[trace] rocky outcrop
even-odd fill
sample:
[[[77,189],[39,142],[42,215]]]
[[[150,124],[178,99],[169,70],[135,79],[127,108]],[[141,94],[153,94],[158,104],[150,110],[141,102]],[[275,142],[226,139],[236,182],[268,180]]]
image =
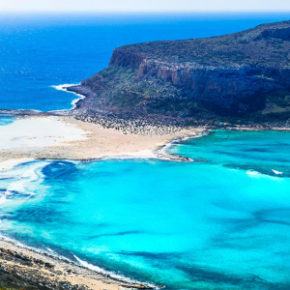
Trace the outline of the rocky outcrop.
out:
[[[80,87],[70,88],[74,91],[85,91],[87,98],[79,102],[76,110],[83,113],[87,110],[92,114],[101,110],[109,113],[138,116],[151,115],[170,116],[174,118],[198,118],[215,114],[221,116],[239,117],[263,111],[266,107],[271,113],[271,105],[281,108],[284,114],[289,109],[290,79],[289,53],[290,49],[290,21],[261,25],[249,30],[223,36],[208,38],[171,41],[148,42],[134,45],[125,46],[115,49],[108,68],[89,79],[82,82]]]

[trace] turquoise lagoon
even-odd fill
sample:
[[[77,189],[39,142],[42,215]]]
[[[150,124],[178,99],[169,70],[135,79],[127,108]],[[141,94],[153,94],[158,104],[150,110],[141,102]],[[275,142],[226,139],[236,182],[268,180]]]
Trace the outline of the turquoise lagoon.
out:
[[[169,151],[196,159],[196,162],[178,162],[155,160],[107,160],[91,162],[45,161],[25,163],[1,174],[0,186],[1,202],[0,229],[3,234],[45,251],[66,257],[78,263],[87,263],[129,278],[173,289],[289,289],[290,253],[290,133],[274,131],[252,132],[234,132],[220,130],[200,138],[187,140],[171,147]]]

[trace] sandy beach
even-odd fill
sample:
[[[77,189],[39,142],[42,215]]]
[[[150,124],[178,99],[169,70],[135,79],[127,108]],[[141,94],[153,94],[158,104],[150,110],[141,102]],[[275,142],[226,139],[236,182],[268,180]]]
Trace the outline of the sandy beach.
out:
[[[182,129],[177,132],[169,134],[160,134],[142,135],[125,133],[112,128],[108,129],[96,124],[79,121],[70,116],[40,116],[33,117],[18,118],[11,124],[0,127],[0,170],[6,169],[16,164],[28,160],[51,159],[88,160],[110,158],[162,158],[161,153],[157,150],[173,140],[189,136],[194,136],[204,130],[203,128],[194,128]]]

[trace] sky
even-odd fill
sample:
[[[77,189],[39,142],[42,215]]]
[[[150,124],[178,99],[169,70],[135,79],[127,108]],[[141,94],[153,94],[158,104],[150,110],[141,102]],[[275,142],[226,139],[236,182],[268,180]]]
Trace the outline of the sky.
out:
[[[201,12],[234,11],[240,12],[247,11],[290,11],[290,0],[0,0],[0,12],[40,12],[38,11],[47,12],[196,12],[203,11]]]

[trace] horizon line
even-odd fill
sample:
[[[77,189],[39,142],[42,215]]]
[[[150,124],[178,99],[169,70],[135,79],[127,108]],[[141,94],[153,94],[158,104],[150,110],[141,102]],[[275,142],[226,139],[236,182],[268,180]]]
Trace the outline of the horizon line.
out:
[[[290,19],[290,7],[289,10],[282,9],[280,10],[260,9],[262,10],[204,10],[197,10],[185,11],[181,10],[177,11],[169,10],[143,10],[145,11],[137,10],[131,10],[127,11],[123,10],[94,10],[96,11],[82,10],[78,11],[74,10],[0,10],[0,14],[4,13],[19,14],[19,13],[24,14],[44,13],[51,14],[57,14],[61,13],[68,14],[121,14],[194,14],[217,13],[272,13],[279,13],[288,14]]]

